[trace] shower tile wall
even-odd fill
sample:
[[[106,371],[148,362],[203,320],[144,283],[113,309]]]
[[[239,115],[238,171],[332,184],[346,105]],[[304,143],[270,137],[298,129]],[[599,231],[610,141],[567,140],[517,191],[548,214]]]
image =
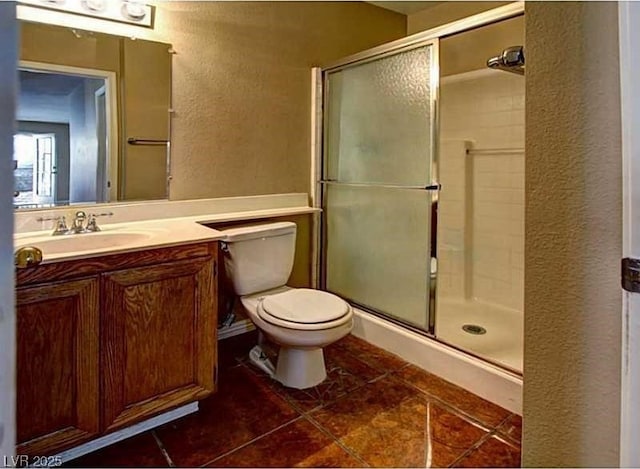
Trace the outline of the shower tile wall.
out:
[[[487,69],[443,78],[440,91],[441,130],[440,179],[443,185],[441,197],[439,227],[439,268],[438,286],[441,297],[456,299],[471,298],[516,310],[523,311],[524,205],[524,151],[513,154],[490,153],[497,149],[524,149],[524,77]],[[466,156],[465,148],[490,151]]]

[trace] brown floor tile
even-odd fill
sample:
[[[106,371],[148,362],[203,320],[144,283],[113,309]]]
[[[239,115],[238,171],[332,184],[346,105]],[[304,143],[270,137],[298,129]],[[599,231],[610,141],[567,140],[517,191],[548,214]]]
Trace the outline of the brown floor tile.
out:
[[[522,417],[516,414],[512,414],[498,429],[498,433],[502,436],[506,437],[515,442],[519,443],[521,442],[522,428]]]
[[[393,378],[387,377],[364,387],[311,414],[312,418],[329,431],[363,460],[374,467],[447,467],[488,433],[484,430],[449,412],[423,395],[417,394],[415,390]]]
[[[510,412],[463,389],[417,367],[410,365],[397,372],[397,376],[421,390],[439,399],[452,407],[461,411],[492,429],[501,424],[510,414]]]
[[[229,451],[297,417],[299,414],[252,372],[243,365],[221,371],[219,391],[211,397],[200,402],[200,410],[196,413],[161,427],[156,432],[174,463],[179,466],[200,466]]]
[[[329,349],[340,349],[350,353],[374,368],[384,372],[393,371],[405,366],[408,363],[397,356],[375,346],[350,334],[339,341],[326,348]]]
[[[326,381],[309,390],[296,390],[283,387],[247,363],[248,352],[257,342],[256,332],[223,340],[219,344],[219,392],[200,403],[200,412],[163,426],[155,431],[176,466],[197,466],[209,463],[211,467],[356,467],[368,464],[377,467],[444,467],[452,464],[459,467],[517,467],[520,463],[521,418],[460,388],[414,366],[407,366],[401,359],[351,335],[325,349],[328,377]],[[165,467],[169,464],[151,433],[145,433],[67,463],[67,467]],[[325,430],[320,430],[299,413],[296,409],[318,422]],[[487,438],[488,432],[472,420],[492,429],[498,427],[495,435]],[[347,452],[325,431],[329,432],[352,452]],[[266,350],[273,355],[278,349],[265,344]]]
[[[500,439],[494,436],[490,438],[468,454],[455,463],[452,467],[521,467],[521,453],[519,448],[511,445]]]
[[[222,457],[207,466],[209,467],[359,467],[363,464],[345,451],[329,437],[305,419],[301,419],[287,425],[232,453]]]
[[[256,330],[251,332],[246,333],[218,341],[218,363],[219,369],[223,369],[238,365],[247,361],[249,352],[253,346],[257,345],[258,337]]]
[[[66,463],[64,467],[80,467],[84,468],[103,467],[169,467],[168,463],[151,433],[147,432],[114,444]]]

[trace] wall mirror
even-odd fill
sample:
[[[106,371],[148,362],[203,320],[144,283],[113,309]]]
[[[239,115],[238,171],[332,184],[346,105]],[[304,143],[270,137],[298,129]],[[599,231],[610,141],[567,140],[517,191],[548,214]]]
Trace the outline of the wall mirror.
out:
[[[21,209],[168,198],[168,176],[170,148],[171,76],[172,49],[170,44],[73,29],[66,27],[22,21],[19,75],[20,88],[17,110],[17,125],[14,137],[14,208]]]

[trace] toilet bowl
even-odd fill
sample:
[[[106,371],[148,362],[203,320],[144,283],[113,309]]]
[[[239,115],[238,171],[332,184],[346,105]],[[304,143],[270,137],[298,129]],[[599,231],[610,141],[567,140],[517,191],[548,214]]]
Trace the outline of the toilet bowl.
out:
[[[295,245],[296,224],[288,222],[281,222],[232,228],[224,230],[223,250],[225,254],[225,266],[243,306],[251,320],[262,333],[279,346],[277,365],[273,366],[262,352],[259,345],[251,351],[250,357],[253,362],[285,386],[300,389],[312,387],[322,382],[327,377],[322,348],[340,339],[349,333],[353,326],[353,314],[351,306],[339,297],[327,292],[305,288],[292,288],[285,285],[292,270]]]
[[[322,291],[307,289],[294,289],[284,287],[254,295],[245,296],[240,299],[251,320],[271,341],[280,346],[277,365],[273,377],[285,386],[302,389],[317,385],[326,378],[326,371],[322,348],[340,339],[349,333],[353,326],[353,313],[350,305],[334,295]],[[305,301],[309,302],[307,306],[301,305]],[[311,313],[307,318],[304,313]]]

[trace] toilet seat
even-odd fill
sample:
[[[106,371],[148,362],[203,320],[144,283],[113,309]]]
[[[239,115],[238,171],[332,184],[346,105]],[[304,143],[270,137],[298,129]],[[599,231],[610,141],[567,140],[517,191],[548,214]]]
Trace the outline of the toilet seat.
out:
[[[350,305],[337,296],[327,292],[311,289],[301,288],[299,289],[292,289],[284,292],[266,296],[259,300],[257,310],[258,315],[265,321],[277,326],[299,330],[320,330],[334,328],[342,325],[350,319],[352,314]]]

